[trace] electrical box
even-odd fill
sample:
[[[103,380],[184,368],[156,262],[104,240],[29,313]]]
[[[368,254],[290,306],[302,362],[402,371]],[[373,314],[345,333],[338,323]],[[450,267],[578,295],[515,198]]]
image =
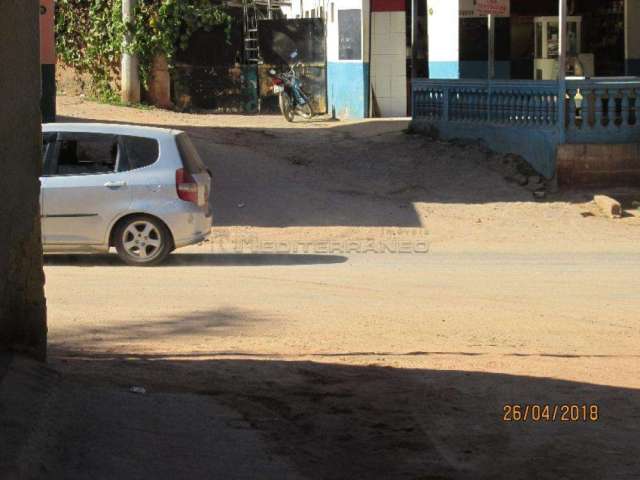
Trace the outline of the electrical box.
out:
[[[535,33],[534,37],[535,45],[534,80],[557,80],[559,75],[559,17],[555,16],[534,18]],[[582,17],[578,16],[567,17],[567,69],[566,76],[571,77],[594,77],[594,54],[582,53]]]

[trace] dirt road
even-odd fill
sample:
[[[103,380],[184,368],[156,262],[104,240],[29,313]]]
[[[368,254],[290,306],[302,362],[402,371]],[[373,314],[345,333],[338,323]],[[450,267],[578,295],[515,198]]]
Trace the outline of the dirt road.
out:
[[[488,168],[487,154],[474,147],[454,146],[402,134],[403,122],[311,123],[287,129],[278,117],[212,117],[104,107],[68,98],[62,100],[61,113],[67,117],[170,125],[189,130],[215,175],[213,206],[217,223],[212,241],[174,256],[167,266],[155,269],[124,268],[112,257],[49,257],[46,268],[52,363],[71,378],[90,385],[146,385],[151,392],[197,394],[233,408],[266,437],[274,452],[291,461],[302,476],[321,479],[334,478],[637,478],[640,472],[637,438],[640,420],[639,219],[633,216],[616,221],[602,218],[589,200],[593,192],[565,192],[541,203]],[[598,406],[598,421],[504,422],[504,406],[514,404]]]

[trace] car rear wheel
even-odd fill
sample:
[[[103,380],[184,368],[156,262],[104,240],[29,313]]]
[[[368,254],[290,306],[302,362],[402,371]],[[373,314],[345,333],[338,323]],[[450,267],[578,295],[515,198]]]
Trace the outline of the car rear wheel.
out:
[[[120,258],[127,264],[137,266],[153,266],[162,263],[172,251],[172,240],[171,235],[166,226],[160,221],[152,217],[144,215],[131,217],[120,223],[115,232],[115,247]]]

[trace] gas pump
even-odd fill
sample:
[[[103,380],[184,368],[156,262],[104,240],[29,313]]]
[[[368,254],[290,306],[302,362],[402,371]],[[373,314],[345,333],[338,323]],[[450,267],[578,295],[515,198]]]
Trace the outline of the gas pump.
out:
[[[559,22],[557,16],[534,17],[535,36],[534,80],[558,80],[559,60]],[[569,16],[567,20],[567,77],[589,78],[594,76],[594,55],[589,53],[582,53],[582,16]]]

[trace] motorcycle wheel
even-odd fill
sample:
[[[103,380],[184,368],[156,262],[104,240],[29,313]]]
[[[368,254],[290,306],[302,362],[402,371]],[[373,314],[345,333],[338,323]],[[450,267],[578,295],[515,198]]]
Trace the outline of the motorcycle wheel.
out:
[[[307,103],[298,108],[299,113],[302,118],[308,120],[312,118],[313,117],[313,113],[311,108],[309,104]]]
[[[280,109],[285,119],[289,122],[293,122],[295,114],[289,96],[285,93],[281,93],[279,99],[279,103]]]

